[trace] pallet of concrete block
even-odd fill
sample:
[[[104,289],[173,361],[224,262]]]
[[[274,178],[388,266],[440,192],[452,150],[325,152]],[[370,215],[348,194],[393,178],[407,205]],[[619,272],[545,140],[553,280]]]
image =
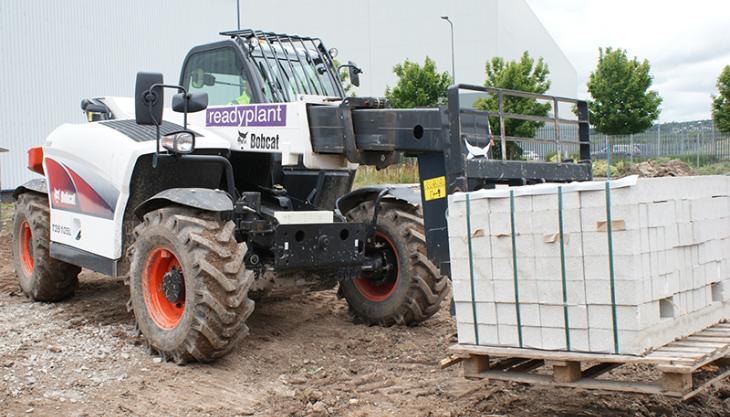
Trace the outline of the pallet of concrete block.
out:
[[[559,185],[546,184],[478,191],[450,196],[448,214],[451,267],[459,344],[468,345],[627,355],[639,355],[730,318],[730,176],[705,176],[701,177],[636,178],[631,177],[609,182],[600,181]]]
[[[685,399],[691,398],[705,388],[730,376],[730,324],[720,323],[687,337],[674,341],[647,354],[638,356],[541,350],[521,348],[495,347],[458,344],[450,348],[451,356],[442,361],[442,368],[462,361],[465,378],[473,379],[489,379],[530,384],[647,394],[658,394]],[[641,364],[643,372],[626,372],[627,368]],[[647,367],[654,371],[647,373]]]

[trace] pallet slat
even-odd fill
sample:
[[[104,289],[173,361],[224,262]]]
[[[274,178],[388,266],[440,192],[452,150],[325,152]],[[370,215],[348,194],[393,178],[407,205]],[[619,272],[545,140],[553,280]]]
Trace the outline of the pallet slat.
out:
[[[485,378],[522,383],[649,394],[659,394],[688,399],[707,386],[730,376],[730,324],[723,323],[711,327],[687,337],[677,340],[641,356],[573,352],[467,345],[457,345],[450,347],[451,352],[458,357],[464,357],[464,375],[471,378]],[[622,365],[640,363],[652,365],[663,375],[658,381],[633,381],[609,379],[613,376],[609,373],[605,379],[595,379]],[[703,373],[701,378],[693,378],[698,373]],[[546,369],[538,373],[532,372],[538,369]],[[697,385],[693,384],[700,380],[704,381]]]

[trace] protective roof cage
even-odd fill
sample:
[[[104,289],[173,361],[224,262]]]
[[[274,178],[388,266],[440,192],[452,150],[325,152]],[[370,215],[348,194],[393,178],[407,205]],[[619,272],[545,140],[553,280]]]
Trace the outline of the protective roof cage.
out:
[[[345,96],[333,58],[320,39],[311,37],[246,29],[233,31],[221,32],[221,35],[228,36],[239,40],[252,57],[263,80],[274,96],[286,101],[295,101],[298,95],[315,95],[341,98]]]
[[[448,109],[449,124],[460,128],[450,130],[452,146],[457,142],[459,147],[485,143],[490,141],[494,144],[486,155],[466,159],[464,169],[467,178],[490,178],[502,182],[514,182],[571,181],[591,180],[592,170],[590,159],[590,148],[588,110],[587,101],[549,95],[463,84],[449,88]],[[477,93],[490,99],[490,105],[496,105],[497,110],[485,110],[463,107],[464,99],[462,91]],[[505,111],[506,103],[511,100],[514,104],[510,107],[524,109],[530,107],[527,103],[540,105],[548,111],[546,117]],[[524,153],[516,155],[508,149],[508,143],[518,143],[521,150],[530,149],[551,149],[539,156],[535,151],[530,151],[530,157],[526,158]],[[513,131],[520,131],[519,122],[531,122],[531,128],[521,130],[532,133],[531,137],[507,135],[507,127],[511,122]],[[575,118],[561,117],[560,106],[570,106]],[[499,125],[498,133],[493,134],[488,121]],[[485,138],[485,133],[491,137]]]

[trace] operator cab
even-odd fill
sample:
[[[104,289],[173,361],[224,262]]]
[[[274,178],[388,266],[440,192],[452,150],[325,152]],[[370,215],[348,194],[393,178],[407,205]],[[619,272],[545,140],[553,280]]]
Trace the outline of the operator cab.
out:
[[[335,49],[327,50],[320,39],[247,30],[220,33],[232,39],[196,47],[191,50],[185,59],[179,83],[191,92],[208,92],[210,105],[236,104],[239,97],[248,95],[251,103],[297,102],[299,96],[319,96],[337,100],[343,99],[345,95],[334,59]]]
[[[220,33],[231,39],[194,47],[184,60],[179,83],[191,93],[202,92],[207,93],[210,106],[235,106],[264,103],[279,103],[300,101],[304,97],[316,96],[326,101],[337,102],[345,98],[345,92],[340,81],[339,71],[334,60],[336,49],[327,50],[321,39],[249,30]],[[236,185],[242,191],[261,191],[264,202],[273,189],[277,195],[272,199],[278,210],[333,209],[336,197],[349,192],[355,172],[346,170],[318,170],[306,169],[301,162],[295,166],[282,166],[280,153],[272,153],[233,151],[230,157],[235,173]],[[357,81],[359,70],[354,64],[348,62],[347,67],[353,80]]]

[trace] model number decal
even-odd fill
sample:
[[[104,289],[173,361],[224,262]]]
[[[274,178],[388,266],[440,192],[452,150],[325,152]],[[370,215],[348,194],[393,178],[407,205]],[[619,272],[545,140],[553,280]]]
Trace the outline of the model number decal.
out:
[[[72,234],[71,228],[67,226],[63,226],[58,224],[53,223],[55,224],[52,224],[52,232],[55,234],[59,234],[69,236],[73,235]]]
[[[423,191],[425,200],[427,201],[444,198],[446,197],[446,187],[445,176],[428,179],[423,181]]]

